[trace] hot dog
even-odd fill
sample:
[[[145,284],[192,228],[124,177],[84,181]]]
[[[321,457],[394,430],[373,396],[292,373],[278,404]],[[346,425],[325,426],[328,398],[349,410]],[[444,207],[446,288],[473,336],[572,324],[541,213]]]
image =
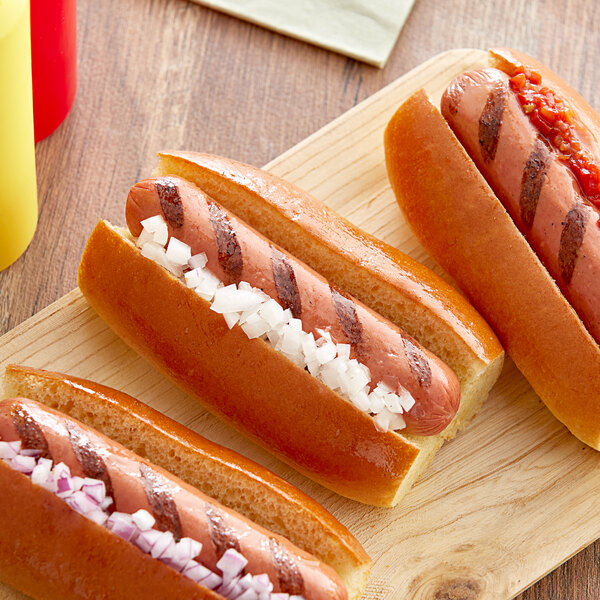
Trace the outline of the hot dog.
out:
[[[371,504],[394,505],[445,438],[451,436],[483,400],[502,363],[502,350],[487,328],[466,327],[467,321],[482,323],[463,300],[446,302],[449,286],[438,285],[435,302],[452,307],[433,321],[451,323],[454,332],[449,345],[468,347],[469,361],[456,360],[468,399],[453,420],[458,407],[459,383],[451,369],[413,338],[257,232],[189,182],[173,175],[142,182],[131,189],[127,205],[128,234],[101,223],[92,235],[83,255],[79,275],[80,289],[103,318],[130,345],[221,418],[311,478],[341,494]],[[393,256],[379,243],[368,246],[346,223],[309,199],[303,205],[303,193],[282,182],[277,198],[293,203],[294,227],[310,213],[329,218],[334,229],[323,230],[320,238],[335,237],[342,248],[345,241],[374,254],[371,263],[381,280],[380,264],[394,265]],[[248,310],[216,308],[229,293],[260,294],[265,307],[288,312],[285,323],[264,330],[263,304]],[[364,266],[343,266],[349,280],[353,273],[364,282]],[[418,274],[407,270],[405,288],[429,285],[416,283]],[[174,267],[165,257],[172,251],[187,258]],[[203,295],[206,277],[220,286]],[[164,227],[164,238],[156,249],[157,228]],[[385,397],[385,408],[373,408],[379,394]],[[193,273],[198,256],[206,273]],[[325,362],[316,361],[315,344],[320,357],[332,350]],[[297,330],[289,336],[297,339],[288,347],[288,330]],[[237,358],[233,364],[222,358],[231,356]],[[430,329],[423,321],[416,329]],[[461,328],[469,333],[456,336]]]
[[[444,94],[441,105],[442,113],[453,130],[540,259],[577,312],[596,341],[600,341],[600,229],[597,225],[600,213],[587,197],[564,156],[533,122],[521,104],[508,74],[495,67],[466,74],[454,80]],[[495,118],[488,117],[493,105],[497,105]],[[489,125],[483,125],[487,118]]]
[[[406,389],[415,401],[412,407],[402,414],[406,433],[433,435],[444,430],[457,412],[460,400],[459,382],[448,366],[406,334],[358,301],[333,287],[321,276],[250,228],[211,199],[194,185],[178,177],[168,176],[142,181],[131,188],[127,201],[126,218],[130,233],[137,238],[142,232],[142,221],[157,215],[165,215],[169,235],[190,246],[192,254],[206,253],[207,259],[206,268],[227,285],[244,281],[275,299],[297,319],[302,320],[302,329],[318,339],[320,331],[327,331],[335,343],[350,344],[351,356],[369,369],[372,383],[382,382],[392,390]],[[166,196],[171,205],[177,203],[177,212],[165,208]]]
[[[599,308],[600,238],[598,202],[600,183],[598,144],[600,123],[587,104],[561,80],[530,57],[509,50],[491,51],[491,68],[464,74],[451,83],[442,99],[442,118],[421,91],[401,106],[388,125],[385,138],[387,170],[400,206],[417,236],[438,262],[452,275],[496,331],[511,356],[550,410],[581,440],[600,449],[600,420],[598,416],[598,391],[600,387]],[[417,164],[423,176],[417,178],[408,175]]]
[[[284,598],[278,594],[308,598],[347,598],[347,589],[335,570],[291,543],[287,538],[267,530],[197,489],[80,421],[31,399],[13,397],[0,402],[0,471],[3,484],[20,491],[2,495],[0,578],[35,597],[88,598],[109,594],[111,598],[124,598],[139,567],[149,579],[138,583],[138,593],[147,588],[151,597],[219,597]],[[369,565],[368,557],[353,538],[315,503],[259,466],[192,435],[186,435],[187,448],[211,458],[214,473],[238,479],[244,467],[260,488],[254,499],[264,503],[265,513],[282,506],[287,513],[300,509],[311,517],[300,528],[305,532],[318,523],[316,535],[322,543],[322,533],[333,534],[329,540],[340,554],[351,597],[358,597]],[[179,432],[182,428],[118,392],[58,374],[13,367],[8,372],[9,388],[31,391],[45,401],[86,415],[88,405],[94,403],[104,426],[123,431],[121,417],[126,411],[129,424],[143,429],[157,442],[170,444],[171,456],[180,456]],[[42,512],[58,519],[53,528],[55,534],[46,540],[36,540],[35,529],[24,524],[25,509],[40,503]],[[93,543],[97,550],[91,564],[79,572],[68,561],[77,562],[76,554],[86,552]],[[127,574],[124,569],[110,570],[113,552],[130,562],[131,572]],[[295,535],[309,545],[313,542],[296,531]],[[22,525],[15,535],[11,523],[16,521]],[[53,552],[64,543],[74,549]],[[201,441],[198,449],[189,443],[196,437]],[[228,489],[229,504],[237,502]],[[25,516],[37,523],[39,514]],[[145,416],[138,425],[137,409]],[[96,588],[101,579],[106,591]],[[231,462],[225,469],[223,458]]]

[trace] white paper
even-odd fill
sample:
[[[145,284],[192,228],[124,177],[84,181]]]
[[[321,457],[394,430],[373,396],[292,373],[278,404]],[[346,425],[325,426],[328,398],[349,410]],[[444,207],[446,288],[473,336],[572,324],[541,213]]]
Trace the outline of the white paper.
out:
[[[315,44],[382,68],[389,57],[401,29],[415,0],[193,0],[201,4],[290,36]]]

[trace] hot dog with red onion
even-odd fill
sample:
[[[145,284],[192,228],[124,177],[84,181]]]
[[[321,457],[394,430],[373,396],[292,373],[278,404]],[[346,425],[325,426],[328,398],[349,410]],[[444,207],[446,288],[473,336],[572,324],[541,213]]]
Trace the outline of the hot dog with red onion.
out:
[[[81,515],[105,530],[96,529],[99,543],[96,567],[102,570],[103,546],[106,542],[120,544],[118,537],[132,545],[127,551],[134,557],[133,570],[137,561],[150,557],[183,575],[173,579],[184,583],[173,591],[173,596],[189,587],[189,580],[199,585],[206,597],[283,600],[289,597],[342,600],[349,596],[343,582],[333,569],[294,545],[287,539],[264,529],[158,466],[151,463],[83,423],[36,401],[24,398],[11,398],[0,401],[0,466],[4,478],[16,480],[26,487],[23,478],[29,478],[31,493],[53,495],[71,507],[74,520]],[[27,549],[21,539],[9,539],[1,533],[3,553],[17,552],[33,571],[32,578],[48,576],[34,571],[53,559],[41,556],[34,547]],[[0,499],[0,521],[14,520],[20,504],[27,505],[28,497],[7,502]],[[63,585],[67,590],[79,578],[86,578],[63,565]],[[111,410],[106,399],[89,389],[85,392],[100,404],[99,411]],[[78,593],[64,592],[63,598],[99,597],[90,588]],[[44,385],[53,379],[29,371],[28,376],[38,377]],[[117,585],[113,598],[122,597],[115,579],[110,577],[111,585]],[[73,405],[79,399],[62,397],[62,402]],[[110,393],[112,402],[120,402],[118,393]],[[69,541],[75,546],[82,541],[74,538]],[[52,403],[52,390],[45,401]],[[177,453],[177,444],[172,444],[172,451]],[[270,495],[266,486],[263,494]]]
[[[442,98],[440,116],[421,90],[402,105],[387,126],[385,139],[387,170],[399,203],[415,233],[433,256],[455,279],[494,328],[509,353],[548,407],[574,434],[593,447],[600,449],[599,397],[600,381],[600,151],[600,119],[577,93],[539,62],[518,52],[506,49],[490,51],[490,67],[462,74],[449,84]],[[418,166],[420,177],[411,175]]]

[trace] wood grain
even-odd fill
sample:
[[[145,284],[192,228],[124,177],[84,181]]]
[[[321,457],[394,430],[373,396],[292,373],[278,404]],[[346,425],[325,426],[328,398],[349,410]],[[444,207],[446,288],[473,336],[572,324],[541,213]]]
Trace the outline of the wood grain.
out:
[[[122,202],[127,188],[154,165],[153,154],[162,147],[186,148],[219,153],[255,164],[263,164],[405,72],[439,52],[455,47],[513,46],[537,56],[580,90],[597,110],[600,106],[597,94],[600,84],[596,68],[600,58],[597,33],[600,29],[600,4],[583,0],[547,0],[488,2],[417,0],[385,70],[379,70],[180,0],[106,0],[100,3],[83,0],[79,4],[79,91],[72,114],[57,132],[37,146],[40,217],[37,235],[25,256],[0,275],[0,332],[5,332],[75,287],[77,263],[87,237],[99,215],[123,223]],[[519,600],[565,599],[594,600],[600,597],[599,541],[522,595]],[[440,598],[469,598],[469,588],[459,583],[447,589]]]
[[[468,429],[441,450],[429,469],[401,504],[393,509],[377,509],[346,500],[306,479],[217,420],[165,380],[108,329],[76,290],[0,338],[0,366],[10,361],[58,370],[93,379],[126,391],[213,440],[242,452],[288,479],[315,498],[352,530],[375,561],[365,600],[468,598],[475,600],[507,600],[600,535],[600,507],[593,496],[600,483],[600,455],[576,440],[553,418],[509,360],[484,409]],[[367,100],[269,164],[267,168],[303,186],[364,228],[408,252],[413,257],[435,267],[410,232],[395,203],[383,168],[381,131],[399,103],[415,89],[423,86],[437,99],[454,74],[482,65],[486,54],[476,50],[456,50],[437,57]]]

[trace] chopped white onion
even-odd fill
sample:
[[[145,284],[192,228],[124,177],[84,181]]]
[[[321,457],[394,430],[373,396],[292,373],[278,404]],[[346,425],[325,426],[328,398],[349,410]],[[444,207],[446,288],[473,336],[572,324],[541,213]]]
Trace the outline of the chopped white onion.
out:
[[[188,262],[188,266],[192,269],[204,269],[207,263],[207,256],[204,252],[193,255]]]
[[[156,244],[160,244],[163,248],[166,244],[168,239],[168,227],[166,222],[161,215],[157,215],[141,221],[142,227],[148,232],[153,234],[153,240]]]
[[[322,381],[329,387],[342,395],[361,411],[373,416],[376,428],[383,431],[405,428],[405,424],[401,414],[411,409],[415,402],[409,392],[400,386],[397,391],[380,381],[371,389],[371,374],[367,365],[351,358],[352,346],[346,343],[335,343],[328,329],[315,328],[316,333],[303,331],[301,319],[293,317],[290,308],[285,309],[274,299],[245,281],[225,286],[207,267],[208,260],[205,252],[191,256],[191,247],[171,236],[166,253],[163,247],[168,237],[167,225],[161,215],[145,220],[142,235],[138,241],[143,255],[162,265],[182,280],[200,296],[211,303],[211,310],[222,315],[229,329],[239,324],[249,339],[261,338],[269,343],[291,361]],[[165,238],[163,243],[157,238],[158,233]],[[183,267],[189,267],[189,271],[183,273]],[[146,233],[153,234],[151,240]]]
[[[191,258],[191,249],[188,245],[173,237],[171,237],[168,244],[166,252],[166,258],[172,263],[181,267],[186,266]]]

